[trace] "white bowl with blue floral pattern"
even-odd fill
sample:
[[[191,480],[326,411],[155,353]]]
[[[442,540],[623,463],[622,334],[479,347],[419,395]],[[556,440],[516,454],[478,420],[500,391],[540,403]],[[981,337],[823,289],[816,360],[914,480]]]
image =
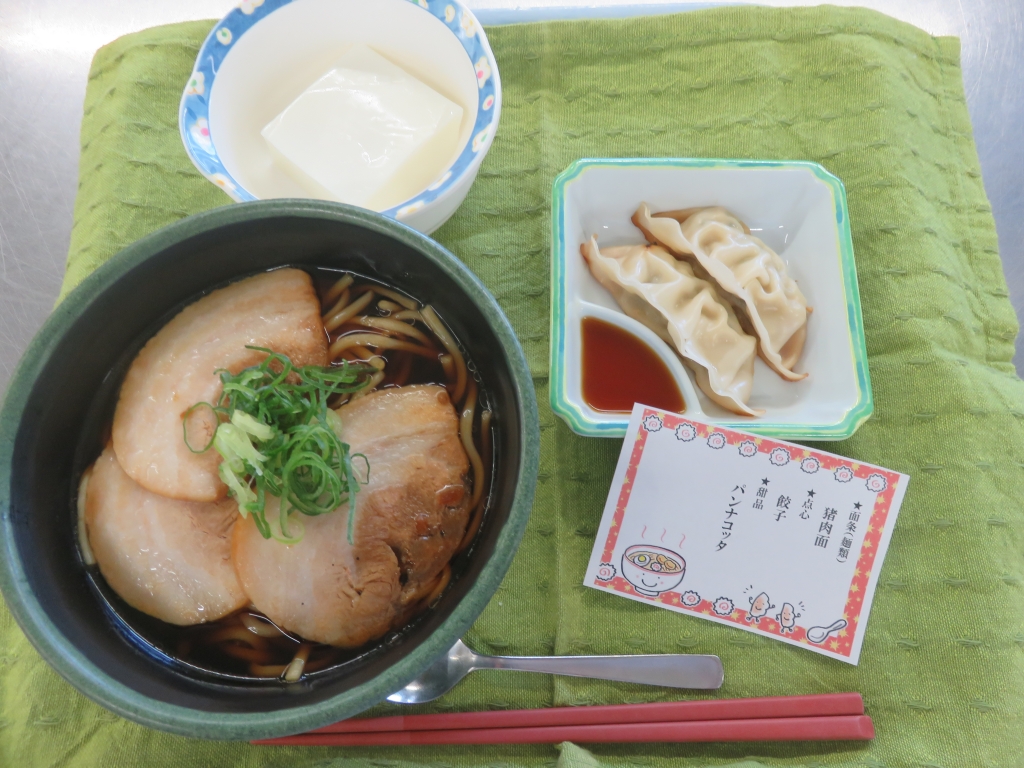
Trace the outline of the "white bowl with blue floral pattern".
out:
[[[179,129],[187,153],[199,171],[236,201],[311,195],[274,162],[260,130],[331,66],[353,44],[368,45],[464,109],[457,156],[427,189],[382,213],[425,233],[433,232],[451,216],[464,199],[493,140],[500,114],[501,89],[497,66],[482,28],[472,13],[456,0],[244,0],[213,28],[201,48],[179,107]]]

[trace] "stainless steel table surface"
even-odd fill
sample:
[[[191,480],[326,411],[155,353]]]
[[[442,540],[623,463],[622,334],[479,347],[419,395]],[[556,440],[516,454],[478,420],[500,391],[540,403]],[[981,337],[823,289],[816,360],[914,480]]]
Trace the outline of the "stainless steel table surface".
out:
[[[89,64],[95,49],[119,36],[146,27],[183,20],[221,17],[235,4],[228,0],[0,0],[0,393],[4,388],[20,355],[53,306],[62,277],[69,240],[77,178],[80,116]],[[845,4],[872,7],[937,35],[956,35],[962,39],[963,74],[985,185],[997,223],[1002,257],[1012,299],[1020,318],[1024,305],[1024,123],[1024,0],[868,0]],[[587,15],[622,15],[623,0],[525,0],[467,0],[486,22]],[[678,10],[687,5],[676,0],[634,7],[634,13]],[[1017,339],[1017,372],[1024,372],[1024,341]],[[768,5],[813,5],[799,0],[768,0]]]

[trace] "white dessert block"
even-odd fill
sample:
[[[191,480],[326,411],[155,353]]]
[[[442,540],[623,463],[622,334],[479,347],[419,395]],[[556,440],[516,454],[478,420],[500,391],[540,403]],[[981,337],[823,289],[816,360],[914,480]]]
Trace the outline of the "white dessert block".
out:
[[[336,61],[333,67],[305,90],[261,131],[277,163],[314,196],[331,199],[380,211],[409,199],[430,185],[452,161],[457,152],[463,109],[365,45],[355,45]]]

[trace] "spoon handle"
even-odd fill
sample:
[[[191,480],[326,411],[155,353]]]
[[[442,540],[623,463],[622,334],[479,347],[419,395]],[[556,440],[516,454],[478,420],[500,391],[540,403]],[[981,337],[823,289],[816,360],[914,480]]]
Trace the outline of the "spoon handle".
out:
[[[725,678],[720,658],[714,655],[666,654],[662,655],[516,657],[474,656],[473,669],[501,669],[600,679],[690,689],[718,689]]]

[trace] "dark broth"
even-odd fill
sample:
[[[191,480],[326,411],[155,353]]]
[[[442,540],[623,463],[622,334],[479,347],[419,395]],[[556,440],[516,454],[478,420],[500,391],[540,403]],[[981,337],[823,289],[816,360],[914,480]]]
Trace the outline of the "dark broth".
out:
[[[309,649],[302,678],[331,669],[368,653],[383,642],[390,642],[413,627],[430,605],[421,604],[401,618],[401,626],[361,648],[347,649],[305,641],[295,634],[276,629],[270,620],[254,608],[245,608],[215,621],[187,627],[172,625],[131,608],[106,584],[96,565],[86,567],[91,586],[122,636],[145,653],[217,677],[243,678],[255,681],[279,682],[282,672],[275,668],[286,668],[301,648]],[[402,350],[385,350],[379,355],[385,360],[384,377],[377,389],[414,384],[446,384],[447,375],[439,360]],[[96,455],[96,435],[100,436],[99,445],[105,445],[109,438],[117,389],[136,353],[136,349],[113,370],[104,385],[89,420],[95,428],[80,448],[92,457],[85,461],[89,466]],[[323,311],[327,311],[323,297],[345,273],[320,268],[312,273]],[[479,388],[477,418],[474,428],[474,443],[479,449],[482,443],[493,446],[492,425],[484,436],[478,412],[488,408],[486,391],[478,380]],[[486,517],[494,458],[493,453],[484,453],[484,485],[481,516]],[[451,560],[451,580],[456,580],[472,548],[472,543],[468,548],[456,553]],[[360,330],[346,325],[329,334],[329,343]],[[382,283],[353,274],[356,285],[374,285],[396,290]],[[371,310],[377,303],[376,298],[364,314],[386,317],[388,313]],[[246,621],[261,628],[267,636],[258,636],[246,626]],[[154,333],[181,310],[180,306],[153,329]],[[470,359],[465,360],[470,377],[477,375]],[[255,673],[253,663],[264,668]],[[246,637],[244,642],[231,638]]]
[[[594,317],[587,317],[582,320],[582,392],[584,401],[595,410],[609,412],[631,412],[635,402],[677,413],[684,412],[685,404],[677,383],[665,363],[650,347],[632,334],[612,324]]]

